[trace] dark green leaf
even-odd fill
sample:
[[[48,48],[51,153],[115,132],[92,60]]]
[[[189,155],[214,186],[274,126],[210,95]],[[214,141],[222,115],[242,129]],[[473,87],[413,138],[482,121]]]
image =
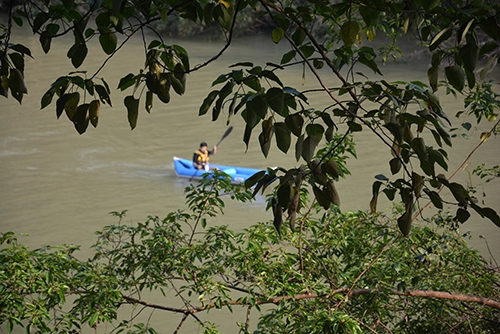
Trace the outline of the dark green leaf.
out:
[[[100,44],[104,52],[109,55],[113,53],[116,49],[117,43],[117,38],[115,33],[110,31],[108,31],[108,32],[100,34],[99,39]]]
[[[347,124],[349,128],[352,132],[358,132],[362,131],[362,125],[353,121],[348,121]]]
[[[291,186],[287,183],[280,185],[277,191],[278,204],[283,208],[287,208],[290,201],[291,193]]]
[[[266,96],[266,101],[270,108],[280,115],[283,115],[284,103],[284,93],[282,89],[276,87],[272,87],[267,91]]]
[[[281,60],[280,64],[286,64],[293,60],[296,55],[296,51],[294,50],[292,50],[283,55],[283,56]]]
[[[112,106],[110,98],[108,91],[104,86],[100,85],[95,85],[94,87],[96,91],[99,96],[102,103],[107,103],[111,106]]]
[[[483,206],[482,211],[485,217],[489,218],[497,227],[500,227],[500,217],[496,212],[496,211],[488,207],[484,207]]]
[[[134,96],[131,95],[126,97],[125,96],[124,103],[127,109],[128,120],[130,125],[132,131],[135,127],[136,127],[138,118],[139,103],[139,99],[135,99]]]
[[[86,44],[75,44],[70,50],[72,55],[71,56],[71,61],[74,67],[77,68],[81,66],[87,55],[88,51]]]
[[[302,158],[306,161],[310,161],[314,155],[318,143],[314,137],[310,136],[308,136],[304,141],[302,145],[302,150],[301,154]]]
[[[449,66],[445,67],[445,74],[449,83],[457,90],[460,92],[462,91],[465,85],[465,73],[463,69],[459,66],[457,65],[452,65],[454,66]]]
[[[266,118],[268,107],[268,103],[267,105],[266,99],[264,95],[255,95],[247,104],[247,109],[251,110],[258,116],[262,119]]]
[[[248,178],[245,182],[245,188],[248,189],[252,187],[265,175],[266,175],[266,171],[259,171]]]
[[[77,107],[76,113],[72,119],[72,120],[74,124],[75,128],[79,134],[81,134],[85,133],[86,129],[88,128],[89,120],[88,110],[89,108],[89,104],[83,104]]]
[[[54,91],[51,89],[49,89],[43,96],[41,100],[41,109],[43,109],[50,104],[54,95]]]
[[[274,125],[274,129],[276,136],[276,142],[278,147],[282,152],[287,153],[289,148],[291,144],[291,132],[289,128],[282,122],[276,122]]]
[[[466,210],[462,208],[458,208],[455,219],[459,222],[462,223],[463,223],[469,219],[470,215],[470,213]]]
[[[398,173],[401,170],[402,166],[401,162],[399,158],[395,157],[389,161],[391,173],[394,175]]]
[[[135,74],[130,73],[125,76],[126,77],[121,78],[117,88],[121,90],[122,91],[135,84],[136,83],[136,79],[134,75]]]
[[[213,90],[215,91],[211,91],[207,97],[204,100],[199,110],[199,116],[205,115],[208,111],[213,102],[218,95],[219,94],[219,90]]]
[[[304,123],[304,121],[303,117],[299,114],[294,114],[287,116],[285,119],[285,123],[294,135],[298,137],[302,134],[302,127]]]

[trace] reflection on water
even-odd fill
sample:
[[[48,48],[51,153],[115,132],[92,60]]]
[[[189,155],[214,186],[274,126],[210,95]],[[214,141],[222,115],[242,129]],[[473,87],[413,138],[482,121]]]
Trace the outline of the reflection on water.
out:
[[[2,121],[0,125],[0,182],[2,189],[0,201],[0,219],[3,231],[12,230],[30,234],[22,241],[34,247],[43,244],[74,243],[82,245],[83,253],[87,255],[89,245],[95,241],[94,231],[118,221],[107,213],[114,211],[128,210],[125,221],[129,224],[145,220],[148,215],[164,217],[170,212],[184,207],[184,189],[190,181],[176,177],[173,167],[172,156],[190,157],[201,140],[214,145],[225,131],[225,121],[210,122],[210,115],[201,118],[197,116],[199,107],[211,88],[210,84],[218,75],[229,71],[228,64],[246,60],[250,54],[255,64],[263,64],[268,61],[279,62],[281,46],[256,38],[236,42],[234,47],[212,66],[189,75],[186,95],[182,97],[173,96],[169,105],[162,105],[157,101],[150,116],[141,109],[137,128],[130,132],[122,100],[128,93],[112,92],[113,108],[102,106],[98,129],[89,128],[84,135],[79,136],[64,115],[56,121],[54,104],[43,110],[39,109],[40,98],[55,78],[72,70],[66,55],[66,46],[54,40],[50,57],[41,53],[37,41],[30,36],[27,42],[31,47],[36,59],[27,61],[26,77],[29,93],[21,106],[13,99],[1,99]],[[366,210],[371,196],[371,185],[376,174],[383,173],[390,175],[388,163],[389,150],[378,142],[372,134],[364,132],[357,135],[359,159],[348,162],[352,172],[351,178],[337,182],[343,210]],[[231,121],[235,128],[231,135],[220,145],[218,152],[212,159],[217,163],[255,168],[270,166],[283,166],[289,168],[298,165],[292,151],[287,156],[272,147],[268,160],[262,156],[255,134],[247,153],[242,138],[244,125],[240,118],[236,117]],[[265,198],[261,195],[254,204],[230,204],[217,223],[229,224],[232,229],[240,230],[257,220],[267,220],[271,217],[265,210]],[[142,50],[140,41],[132,41],[117,58],[112,60],[102,74],[112,88],[116,87],[121,76],[131,71],[136,72],[142,67],[142,56],[133,56]],[[500,230],[490,222],[475,216],[461,229],[472,232],[473,239],[469,242],[487,254],[479,235],[487,236],[493,252],[500,261]],[[418,61],[412,64],[394,64],[385,66],[386,80],[426,80],[426,61]],[[216,43],[181,41],[193,58],[191,64],[201,63],[208,56],[217,52],[221,46]],[[482,161],[498,164],[498,148],[491,139],[473,156],[468,172]],[[450,175],[479,141],[475,139],[460,141],[450,158]],[[494,183],[484,185],[485,205],[500,208],[500,190]],[[89,54],[89,71],[95,70],[104,58],[99,50]],[[463,107],[450,98],[442,97],[450,116]],[[287,74],[281,79],[293,86],[300,80],[301,71]],[[314,101],[314,107],[321,108],[330,102],[319,96]],[[466,171],[459,174],[457,181],[467,181],[470,175]],[[382,201],[378,208],[390,207],[390,203]]]

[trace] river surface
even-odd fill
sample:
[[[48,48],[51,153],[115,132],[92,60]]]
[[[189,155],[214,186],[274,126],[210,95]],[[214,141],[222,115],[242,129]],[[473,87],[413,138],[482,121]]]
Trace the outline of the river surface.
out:
[[[96,240],[93,232],[118,221],[107,213],[128,210],[124,223],[131,224],[145,220],[148,215],[163,217],[172,211],[185,207],[183,192],[189,181],[176,177],[172,161],[173,156],[190,157],[201,141],[214,145],[226,129],[225,120],[211,122],[211,116],[198,117],[198,108],[210,90],[211,82],[221,73],[230,72],[229,65],[241,61],[251,61],[264,67],[267,61],[279,63],[284,47],[259,37],[240,39],[212,65],[189,75],[186,94],[182,97],[174,96],[169,104],[164,105],[157,101],[150,115],[141,108],[137,128],[131,131],[128,124],[123,99],[131,90],[122,93],[115,90],[121,77],[130,72],[136,73],[143,67],[142,42],[137,39],[130,42],[101,72],[111,87],[113,108],[101,104],[101,115],[97,129],[90,126],[85,134],[79,136],[65,115],[56,121],[55,103],[40,111],[40,98],[56,78],[73,70],[65,54],[70,44],[54,41],[49,55],[43,54],[36,38],[25,35],[21,41],[31,48],[35,60],[28,59],[26,65],[26,81],[29,92],[20,106],[12,97],[0,99],[1,120],[0,128],[0,230],[27,233],[20,241],[32,247],[61,243],[82,245],[82,256],[90,255],[89,246]],[[348,162],[353,175],[337,183],[343,210],[367,210],[375,174],[389,174],[388,162],[389,150],[377,141],[375,136],[365,131],[356,136],[359,159]],[[259,168],[278,165],[287,168],[299,165],[291,149],[287,156],[274,147],[267,159],[263,157],[257,142],[258,133],[254,133],[252,143],[246,153],[243,141],[243,123],[239,116],[233,119],[234,131],[221,144],[217,154],[212,159],[213,163]],[[478,248],[489,260],[493,254],[500,261],[500,230],[489,221],[474,215],[460,230],[471,234],[470,246]],[[270,213],[266,212],[263,197],[251,204],[229,204],[225,215],[213,223],[229,224],[232,229],[240,230],[257,221],[270,220]],[[426,80],[427,61],[417,59],[409,63],[400,62],[383,66],[384,80]],[[167,40],[182,45],[189,51],[192,66],[203,62],[223,48],[223,43],[188,40],[184,41]],[[483,124],[466,140],[457,140],[450,156],[448,176],[452,173],[478,143],[480,132],[489,130],[488,124]],[[482,162],[487,162],[490,167],[499,163],[498,142],[492,137],[473,156],[469,165],[469,171]],[[480,194],[485,191],[484,205],[500,209],[500,192],[497,180],[487,184],[473,180]],[[105,58],[101,49],[92,47],[84,66],[91,75]],[[464,107],[452,98],[440,96],[445,110],[451,116]],[[300,89],[302,71],[299,69],[283,76],[285,83]],[[311,101],[313,107],[320,108],[329,103],[324,96],[319,96]],[[470,179],[467,171],[461,171],[454,180],[461,181]],[[378,208],[390,208],[390,203],[382,201]],[[314,80],[311,74],[306,73],[306,85]],[[486,236],[491,251],[486,246],[480,235]]]

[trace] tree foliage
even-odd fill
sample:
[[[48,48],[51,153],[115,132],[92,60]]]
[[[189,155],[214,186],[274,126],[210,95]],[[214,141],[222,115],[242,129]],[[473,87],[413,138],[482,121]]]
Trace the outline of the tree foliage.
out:
[[[473,331],[486,331],[494,320],[486,307],[464,309],[462,303],[437,302],[443,291],[453,291],[451,299],[495,305],[497,278],[476,255],[464,255],[459,239],[413,226],[420,202],[428,202],[440,210],[451,204],[457,208],[453,216],[439,219],[463,224],[471,215],[471,209],[500,227],[500,218],[494,208],[481,206],[470,188],[454,181],[448,170],[448,153],[459,134],[466,138],[473,122],[490,121],[491,129],[480,134],[478,147],[498,131],[500,100],[496,81],[486,81],[488,73],[498,69],[500,34],[499,2],[491,0],[405,1],[271,1],[261,0],[177,1],[109,0],[80,2],[43,0],[9,4],[8,21],[0,38],[0,95],[22,101],[26,92],[24,62],[33,55],[28,47],[11,39],[14,26],[29,25],[45,53],[51,52],[51,41],[64,35],[74,36],[66,54],[75,70],[56,79],[41,98],[41,108],[54,107],[58,118],[66,114],[79,134],[87,132],[89,124],[98,127],[101,106],[112,106],[112,89],[100,72],[131,38],[143,38],[144,68],[135,73],[124,73],[116,89],[131,92],[123,101],[131,130],[138,126],[138,113],[153,111],[155,100],[170,104],[171,94],[183,95],[187,88],[187,74],[209,65],[230,47],[242,11],[253,11],[275,25],[268,35],[276,43],[288,43],[289,47],[278,63],[255,64],[244,58],[212,81],[212,89],[199,108],[199,116],[210,115],[212,121],[245,122],[243,140],[248,147],[254,134],[265,157],[273,144],[302,163],[297,167],[282,166],[257,173],[244,184],[252,193],[237,193],[241,200],[271,188],[268,206],[273,216],[273,228],[259,224],[241,235],[221,227],[210,227],[199,241],[193,232],[207,225],[203,215],[213,216],[224,205],[219,196],[208,196],[206,204],[214,211],[173,214],[163,220],[153,218],[137,227],[116,226],[104,230],[96,246],[96,258],[86,263],[74,260],[74,248],[66,247],[47,252],[29,250],[16,243],[14,235],[4,233],[4,241],[13,243],[7,263],[19,255],[29,267],[14,273],[28,272],[35,285],[28,293],[41,295],[24,304],[30,286],[20,286],[11,299],[3,300],[12,312],[2,315],[9,328],[26,318],[43,331],[50,315],[43,309],[58,308],[67,293],[79,295],[72,311],[58,318],[69,329],[87,323],[93,326],[116,318],[116,310],[123,302],[151,307],[137,295],[146,288],[159,289],[176,278],[187,282],[179,292],[198,296],[201,306],[194,307],[187,297],[184,309],[166,309],[183,314],[183,321],[190,316],[206,326],[196,315],[197,311],[241,305],[255,307],[264,302],[279,306],[262,318],[260,332],[282,327],[290,331],[352,331],[392,328],[412,332],[463,327],[465,316]],[[355,156],[353,134],[365,131],[387,146],[390,176],[375,171],[370,204],[371,214],[341,214],[337,209],[342,195],[335,184],[350,174],[345,163],[348,154]],[[189,52],[181,45],[166,43],[157,27],[173,18],[203,27],[218,27],[226,43],[221,51],[197,66],[191,66]],[[381,63],[402,54],[397,41],[410,35],[429,56],[427,81],[384,81]],[[96,39],[107,58],[92,75],[84,69],[90,40]],[[302,69],[300,81],[313,80],[318,88],[309,90],[284,84],[279,75],[295,66]],[[399,204],[393,220],[377,216],[377,205],[380,194]],[[450,112],[442,107],[438,97],[450,94],[464,101],[464,110]],[[49,261],[61,261],[60,280],[43,276],[40,264]],[[234,300],[228,291],[239,286],[245,280],[246,300]],[[313,94],[324,93],[332,102],[326,106],[316,106]],[[477,175],[495,175],[497,165],[491,169],[478,166]],[[165,258],[159,247],[173,250],[180,260]],[[196,222],[187,240],[181,223]],[[187,200],[192,205],[202,200],[193,188]],[[391,41],[378,48],[372,42],[378,37]],[[446,252],[447,242],[455,243],[453,257]],[[437,293],[429,300],[420,298],[433,289]],[[443,188],[453,195],[449,201],[441,196]],[[356,247],[369,246],[365,258]],[[318,217],[310,218],[307,210],[319,210]],[[469,278],[458,271],[474,268]],[[349,251],[345,249],[351,236],[355,239]],[[482,271],[489,283],[478,280]],[[453,263],[462,265],[454,272]]]
[[[489,266],[476,251],[468,248],[449,215],[435,215],[432,226],[414,227],[410,237],[403,237],[388,216],[359,212],[341,213],[336,207],[326,211],[315,201],[304,203],[308,210],[300,218],[300,234],[283,228],[280,236],[270,224],[259,223],[239,232],[212,223],[225,206],[224,196],[243,202],[251,200],[251,192],[240,186],[232,186],[221,171],[216,178],[205,176],[198,187],[190,186],[185,190],[189,210],[172,212],[163,219],[153,217],[133,225],[123,225],[124,212],[112,212],[120,220],[117,225],[107,226],[97,233],[93,257],[87,260],[78,260],[78,246],[66,245],[31,250],[18,243],[18,236],[11,232],[1,234],[1,268],[0,321],[6,323],[9,330],[16,326],[25,326],[27,330],[58,333],[79,332],[92,327],[97,332],[157,333],[156,320],[166,318],[162,313],[168,312],[179,333],[193,323],[206,333],[216,333],[217,326],[201,317],[202,313],[230,310],[242,333],[251,332],[250,319],[255,321],[254,333],[355,333],[368,332],[391,333],[454,332],[495,333],[498,323],[500,284],[499,273]],[[161,295],[161,302],[150,302],[148,298]],[[146,321],[140,322],[139,314],[145,314]],[[120,310],[134,305],[132,312]]]

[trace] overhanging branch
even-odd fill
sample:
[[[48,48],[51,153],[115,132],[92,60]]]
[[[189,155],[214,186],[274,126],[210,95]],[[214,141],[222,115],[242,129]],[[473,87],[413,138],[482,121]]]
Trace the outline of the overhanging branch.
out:
[[[343,295],[352,297],[360,295],[377,294],[388,294],[402,296],[407,296],[421,298],[429,298],[447,300],[459,301],[467,303],[474,303],[500,310],[500,302],[491,298],[464,294],[439,291],[412,290],[400,291],[394,289],[390,290],[372,289],[361,289],[339,288],[328,294],[320,294],[310,293],[291,296],[280,296],[267,299],[263,299],[255,301],[254,305],[277,304],[284,300],[286,301],[291,300],[322,299],[328,299],[332,298],[336,295]],[[217,307],[214,303],[205,305],[201,307],[196,307],[189,309],[175,308],[157,304],[149,303],[140,299],[124,296],[123,298],[128,302],[142,305],[153,308],[177,313],[192,314],[210,310]],[[235,300],[231,300],[224,303],[224,305],[233,306],[248,306],[252,304]]]

